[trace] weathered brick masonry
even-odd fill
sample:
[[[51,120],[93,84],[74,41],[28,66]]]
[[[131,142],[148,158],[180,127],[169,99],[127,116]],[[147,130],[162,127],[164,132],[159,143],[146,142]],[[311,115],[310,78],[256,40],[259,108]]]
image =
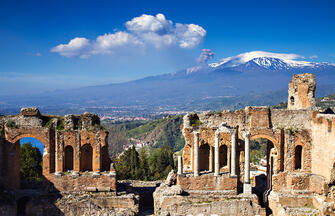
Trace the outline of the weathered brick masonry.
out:
[[[250,168],[250,141],[261,138],[267,139],[267,169],[266,190],[264,194],[264,203],[269,206],[274,215],[308,215],[312,214],[325,215],[334,215],[335,203],[334,195],[335,171],[335,114],[331,111],[324,112],[316,107],[314,94],[316,87],[316,82],[313,74],[299,74],[294,76],[289,84],[287,109],[275,109],[268,107],[247,107],[243,110],[201,113],[191,113],[184,116],[183,133],[186,141],[182,158],[182,164],[179,168],[176,184],[182,190],[186,191],[191,196],[199,191],[222,191],[232,191],[237,194],[251,195]],[[158,205],[168,198],[161,192],[155,196],[162,201],[157,202],[159,212],[169,211],[171,214],[179,212]],[[212,205],[201,205],[204,207],[198,211],[224,215],[226,214],[214,211]],[[175,196],[179,203],[183,203],[183,194],[179,191]],[[256,212],[250,211],[245,215],[252,215]],[[190,200],[191,198],[184,195],[184,199]],[[173,197],[169,201],[172,206]],[[242,213],[236,212],[235,216]],[[249,202],[253,202],[251,196]]]
[[[85,113],[81,115],[51,116],[41,115],[38,109],[34,108],[21,108],[21,114],[12,116],[4,116],[0,117],[0,138],[1,153],[0,157],[1,179],[2,184],[9,188],[16,189],[20,189],[20,174],[19,170],[20,154],[20,139],[26,137],[32,137],[37,139],[44,144],[43,160],[43,172],[45,186],[52,186],[59,191],[84,191],[88,188],[92,187],[101,188],[108,188],[112,191],[116,191],[116,176],[114,170],[110,170],[110,161],[108,155],[108,146],[106,142],[108,133],[100,125],[100,120],[98,116],[90,113]]]

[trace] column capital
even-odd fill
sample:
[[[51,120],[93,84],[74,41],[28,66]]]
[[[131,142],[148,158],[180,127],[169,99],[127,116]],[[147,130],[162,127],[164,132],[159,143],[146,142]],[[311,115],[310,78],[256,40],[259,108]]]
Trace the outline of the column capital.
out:
[[[242,136],[246,139],[250,139],[250,132],[248,131],[242,131]]]
[[[236,129],[234,128],[235,129],[231,129],[230,132],[231,137],[234,137],[235,139],[236,135]]]

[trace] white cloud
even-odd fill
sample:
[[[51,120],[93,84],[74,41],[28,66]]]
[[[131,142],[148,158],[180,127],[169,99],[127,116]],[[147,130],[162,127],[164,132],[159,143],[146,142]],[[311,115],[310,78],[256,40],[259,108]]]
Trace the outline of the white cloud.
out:
[[[152,32],[163,35],[171,33],[173,28],[173,24],[171,20],[166,20],[165,16],[162,14],[158,14],[155,16],[143,14],[142,16],[136,17],[131,20],[126,22],[126,26],[128,30],[135,32]]]
[[[72,57],[77,56],[84,58],[94,55],[101,54],[116,54],[121,51],[148,47],[147,45],[152,46],[157,49],[165,47],[176,46],[183,49],[188,49],[193,48],[200,44],[205,39],[206,31],[201,26],[194,24],[183,24],[179,23],[173,24],[172,20],[167,20],[163,14],[158,14],[155,16],[143,14],[128,21],[125,24],[127,31],[118,31],[115,33],[111,33],[99,36],[91,42],[87,39],[77,37],[73,39],[67,44],[61,44],[51,49],[51,52],[55,52],[66,57]]]
[[[319,57],[317,55],[313,55],[308,58],[312,59],[317,59]]]
[[[98,36],[96,40],[92,45],[93,47],[92,54],[111,54],[117,50],[118,49],[125,47],[140,47],[144,44],[140,41],[134,36],[126,32],[117,32],[113,34],[107,34],[100,36]]]
[[[90,43],[88,39],[80,37],[77,37],[73,39],[67,44],[61,44],[51,49],[51,52],[56,52],[63,56],[68,57],[78,56],[85,57],[85,52],[90,45]]]
[[[193,24],[181,24],[177,23],[176,26],[176,32],[178,39],[179,46],[182,48],[192,48],[198,45],[204,38],[206,34],[206,32],[201,26]]]
[[[177,45],[181,48],[192,48],[196,46],[201,42],[202,42],[206,34],[206,32],[201,26],[193,24],[186,24],[176,23],[174,26],[172,20],[167,20],[163,14],[158,14],[155,16],[143,14],[142,16],[136,17],[126,23],[127,29],[137,36],[142,39],[147,43],[152,44],[157,48],[173,45]]]
[[[156,48],[160,48],[170,46],[175,44],[177,39],[174,35],[170,34],[160,35],[154,32],[148,32],[140,35],[141,39],[147,44],[151,44],[152,45]]]

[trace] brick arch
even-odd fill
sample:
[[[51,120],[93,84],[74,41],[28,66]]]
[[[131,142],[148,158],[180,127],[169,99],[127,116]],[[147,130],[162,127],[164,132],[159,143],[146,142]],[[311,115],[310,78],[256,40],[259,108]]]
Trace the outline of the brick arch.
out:
[[[277,153],[276,166],[274,169],[278,171],[282,171],[282,155],[280,143],[273,135],[274,134],[268,135],[270,134],[261,133],[263,134],[251,134],[250,139],[250,140],[261,139],[259,138],[264,138],[271,141],[272,142],[276,152]]]
[[[230,133],[219,133],[219,146],[227,145],[225,146],[230,147],[231,143],[231,137]]]
[[[36,139],[43,143],[44,147],[44,152],[42,152],[42,175],[47,179],[49,179],[51,173],[54,171],[55,165],[53,161],[54,157],[54,152],[50,152],[50,147],[49,134],[47,130],[31,129],[24,129],[22,128],[18,129],[10,129],[5,132],[5,139],[9,144],[13,146],[12,150],[14,155],[14,159],[9,161],[8,165],[12,170],[7,176],[9,187],[14,188],[20,188],[20,145],[19,140],[23,138],[31,137]],[[43,153],[47,152],[47,154]]]
[[[21,134],[16,136],[11,140],[7,140],[13,143],[15,143],[19,141],[20,139],[25,138],[31,137],[36,139],[43,143],[43,144],[45,148],[49,146],[49,141],[45,138],[38,134],[28,133],[23,133]]]
[[[252,135],[250,136],[250,140],[253,140],[263,138],[270,140],[273,144],[277,151],[278,153],[278,148],[280,148],[276,139],[273,137],[269,135],[263,134],[255,134],[257,135]]]
[[[311,140],[310,136],[304,131],[300,131],[302,132],[298,132],[294,133],[294,153],[298,145],[302,147],[302,165],[301,169],[306,171],[310,171],[311,167],[311,144],[310,140]],[[295,160],[295,156],[294,154],[294,158]]]

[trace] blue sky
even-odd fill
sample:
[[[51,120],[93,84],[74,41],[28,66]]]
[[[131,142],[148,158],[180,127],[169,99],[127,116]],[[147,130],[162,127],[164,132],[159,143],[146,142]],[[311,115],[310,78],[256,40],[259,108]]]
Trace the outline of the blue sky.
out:
[[[209,49],[215,53],[213,61],[245,52],[257,50],[280,53],[292,53],[304,56],[306,61],[318,61],[335,62],[335,1],[214,1],[172,1],[91,1],[57,1],[33,0],[29,1],[1,0],[0,5],[0,94],[10,94],[34,92],[126,81],[141,78],[146,76],[174,72],[194,65],[202,49]]]
[[[37,147],[40,151],[43,156],[44,144],[42,142],[35,138],[30,137],[26,137],[21,139],[20,140],[20,145],[24,144],[25,143],[29,142],[31,143],[33,147]]]

